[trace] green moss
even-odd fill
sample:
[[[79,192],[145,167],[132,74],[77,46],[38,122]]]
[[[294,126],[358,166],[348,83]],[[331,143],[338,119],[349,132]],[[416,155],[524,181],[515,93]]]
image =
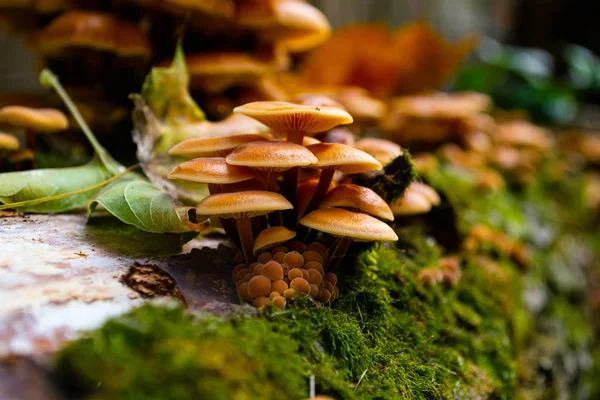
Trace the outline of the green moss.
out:
[[[447,198],[456,213],[458,230],[464,233],[477,223],[503,231],[527,246],[531,252],[532,266],[525,271],[506,256],[484,247],[473,253],[462,253],[462,278],[456,287],[424,286],[415,278],[423,268],[435,267],[448,252],[426,234],[423,223],[415,220],[397,229],[400,239],[396,245],[362,247],[357,245],[348,252],[357,256],[345,262],[338,275],[341,295],[332,306],[317,306],[309,300],[300,301],[284,311],[270,310],[256,318],[189,315],[181,310],[146,306],[107,323],[103,328],[67,346],[57,357],[57,372],[68,385],[93,398],[221,398],[234,399],[307,398],[309,377],[314,375],[318,392],[342,399],[459,398],[548,398],[560,393],[599,393],[598,383],[589,375],[598,370],[590,360],[600,361],[597,338],[585,302],[587,286],[580,277],[590,258],[575,255],[596,247],[600,240],[580,204],[551,193],[564,189],[579,193],[578,180],[557,182],[543,176],[524,190],[483,195],[475,194],[471,175],[446,165],[429,180]]]

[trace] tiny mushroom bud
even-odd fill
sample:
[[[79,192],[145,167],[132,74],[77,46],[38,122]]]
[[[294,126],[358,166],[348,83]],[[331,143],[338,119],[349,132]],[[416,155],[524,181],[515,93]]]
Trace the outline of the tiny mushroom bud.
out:
[[[306,279],[299,277],[294,279],[290,282],[290,287],[299,291],[304,294],[310,294],[311,290],[309,282]]]
[[[276,281],[284,279],[284,272],[281,264],[276,261],[270,261],[265,264],[262,270],[262,275],[266,277],[272,281]]]
[[[409,187],[404,193],[403,196],[391,204],[390,207],[395,217],[396,216],[405,216],[422,214],[427,213],[432,209],[432,202],[423,194]]]
[[[276,307],[281,309],[285,308],[286,304],[287,303],[285,298],[282,296],[277,296],[272,299],[272,301],[275,306]]]
[[[253,250],[254,254],[264,251],[272,247],[288,241],[295,237],[296,233],[284,227],[280,226],[276,226],[274,227],[268,228],[259,233],[256,238]]]
[[[271,292],[271,280],[264,276],[255,276],[249,281],[248,288],[248,294],[254,298],[262,296],[268,296]]]

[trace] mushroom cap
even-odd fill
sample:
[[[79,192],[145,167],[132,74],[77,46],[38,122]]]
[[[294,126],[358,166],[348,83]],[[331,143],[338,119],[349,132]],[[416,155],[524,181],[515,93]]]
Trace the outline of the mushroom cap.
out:
[[[350,184],[342,184],[328,191],[325,197],[320,204],[320,208],[327,208],[331,207],[344,208],[349,208],[369,214],[373,216],[392,221],[394,220],[393,214],[387,203],[371,189],[361,186]]]
[[[421,194],[426,197],[433,206],[437,206],[441,204],[441,199],[438,193],[430,186],[426,184],[419,182],[412,182],[406,190],[417,192]]]
[[[288,142],[252,142],[238,147],[226,157],[227,164],[244,166],[266,171],[283,171],[295,167],[311,165],[317,162],[317,158],[304,146]]]
[[[349,238],[355,241],[397,241],[398,237],[392,228],[385,223],[375,218],[363,213],[358,213],[336,208],[331,208],[327,209],[321,209],[311,212],[299,221],[299,223],[310,228],[333,235],[333,236]]]
[[[84,11],[68,11],[58,16],[46,27],[32,36],[32,43],[39,53],[46,55],[53,55],[60,54],[63,49],[76,47],[113,52],[123,57],[148,57],[151,53],[151,45],[145,34],[133,24],[104,13]]]
[[[263,250],[279,244],[290,240],[296,236],[296,232],[290,230],[282,226],[275,226],[264,230],[256,236],[253,251],[254,254],[257,254]]]
[[[208,157],[224,157],[233,151],[237,147],[251,142],[271,140],[273,135],[267,134],[242,134],[238,135],[233,135],[214,138],[210,137],[206,138],[193,138],[187,139],[173,146],[169,151],[169,155],[184,156],[189,158]]]
[[[178,165],[167,175],[168,179],[181,179],[200,183],[215,184],[230,184],[249,180],[255,177],[256,173],[248,168],[231,165],[227,164],[225,158],[197,158]]]
[[[389,206],[395,216],[402,216],[415,215],[427,213],[431,210],[432,204],[425,195],[413,190],[406,190],[403,196]]]
[[[329,130],[338,125],[352,123],[353,119],[347,112],[336,107],[299,105],[294,103],[275,101],[267,101],[263,102],[259,101],[246,104],[235,108],[234,112],[240,113],[255,119],[269,127],[275,132],[280,132],[285,133],[293,131],[311,135]]]
[[[360,121],[367,122],[377,121],[384,117],[387,111],[387,105],[381,100],[371,97],[368,92],[364,89],[356,87],[349,87],[330,94],[333,99],[342,104],[347,111],[356,119]]]
[[[318,135],[318,137],[322,142],[327,143],[338,143],[347,145],[355,147],[355,139],[354,135],[348,128],[344,127],[336,127],[324,133]]]
[[[382,170],[382,165],[375,158],[363,151],[346,145],[334,143],[319,143],[307,147],[316,157],[319,161],[307,167],[312,168],[333,168],[347,174],[354,174],[378,170]]]
[[[276,65],[251,54],[231,52],[221,52],[219,53],[203,53],[186,55],[186,63],[191,77],[200,76],[210,77],[221,76],[249,76],[253,77],[265,75],[276,71]]]
[[[331,34],[331,27],[325,15],[315,7],[303,1],[289,0],[269,0],[265,1],[250,1],[238,2],[236,10],[236,21],[241,26],[258,30],[261,37],[268,40],[276,40],[283,43],[291,52],[302,52],[318,46],[329,38]]]
[[[484,94],[472,92],[459,92],[455,93],[439,93],[393,98],[390,104],[390,113],[411,117],[424,118],[441,118],[458,119],[465,118],[486,110],[491,105],[491,101],[490,97]]]
[[[6,106],[0,109],[0,125],[8,125],[33,130],[39,133],[52,133],[67,129],[69,125],[67,118],[61,111],[54,109],[37,109],[20,106]]]
[[[18,163],[20,162],[34,160],[35,156],[34,152],[30,149],[22,149],[12,153],[8,158],[9,163]]]
[[[372,138],[365,138],[356,142],[355,147],[369,154],[379,161],[382,165],[386,165],[393,161],[394,159],[403,154],[402,147],[395,143],[386,139]]]
[[[156,3],[164,3],[163,6],[170,10],[180,12],[200,12],[207,15],[225,18],[233,18],[235,11],[235,4],[234,0],[163,0]]]
[[[13,135],[1,132],[0,133],[0,150],[16,151],[20,148],[20,144],[18,139]]]
[[[293,209],[293,205],[280,194],[271,192],[254,190],[234,193],[224,193],[208,196],[199,203],[196,208],[196,212],[200,215],[214,215],[223,218],[233,218],[237,219],[244,218],[250,218],[268,214],[275,211]]]
[[[237,134],[240,132],[245,132],[246,134],[255,133],[262,133],[268,131],[267,127],[254,119],[253,119],[241,114],[232,114],[222,120],[215,122],[205,121],[198,123],[181,126],[182,135],[184,134],[188,137],[213,137],[228,136]]]
[[[499,144],[504,144],[517,147],[528,147],[541,150],[547,149],[553,145],[553,142],[550,131],[546,129],[523,120],[516,120],[497,124],[493,132],[493,141]]]

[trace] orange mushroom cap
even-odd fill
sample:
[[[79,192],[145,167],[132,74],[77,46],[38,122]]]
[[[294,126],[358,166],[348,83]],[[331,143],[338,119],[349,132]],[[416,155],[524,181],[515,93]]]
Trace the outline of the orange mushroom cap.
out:
[[[295,167],[311,165],[317,162],[317,158],[304,146],[288,142],[274,142],[256,142],[248,143],[237,148],[226,157],[226,162],[232,165],[244,166],[266,171],[283,171]]]
[[[97,50],[113,52],[123,57],[148,57],[151,53],[150,41],[140,29],[126,21],[116,18],[111,15],[97,12],[79,11],[69,11],[60,15],[41,31],[33,35],[32,44],[39,52],[45,55],[53,55],[60,54],[63,50],[74,47],[95,49]]]
[[[403,154],[402,147],[391,141],[385,139],[373,138],[365,138],[356,142],[354,147],[363,151],[369,154],[379,161],[382,165],[386,165],[393,161],[394,159]]]
[[[322,107],[301,105],[289,102],[269,101],[264,102],[253,102],[235,108],[234,112],[240,113],[255,119],[269,127],[275,132],[279,132],[284,133],[293,131],[302,133],[309,135],[329,130],[338,125],[352,123],[352,116],[345,111],[334,107],[320,106]]]
[[[351,184],[342,184],[328,191],[325,197],[319,206],[323,208],[335,207],[340,208],[348,208],[360,211],[374,216],[392,221],[394,220],[393,214],[387,203],[378,195],[370,189],[365,187]]]
[[[363,213],[358,213],[336,208],[315,210],[301,219],[299,223],[310,228],[339,237],[349,238],[355,241],[397,241],[398,237],[392,228],[385,223],[375,218]]]
[[[205,198],[197,205],[196,210],[197,214],[202,215],[214,215],[223,218],[233,218],[237,219],[244,218],[250,218],[268,214],[274,211],[293,209],[293,205],[280,194],[271,192],[254,190],[234,193],[224,193],[212,195]]]
[[[296,232],[290,230],[282,226],[276,226],[265,229],[256,236],[253,251],[255,255],[262,251],[269,248],[277,245],[281,243],[286,242],[292,239],[296,236]]]
[[[227,164],[224,158],[197,158],[178,165],[167,175],[168,179],[181,179],[200,183],[225,184],[230,184],[249,180],[257,176],[251,169]]]
[[[191,158],[206,157],[224,157],[240,146],[251,142],[271,140],[273,135],[267,134],[242,134],[238,135],[223,136],[215,138],[210,137],[206,138],[193,138],[187,139],[177,144],[169,150],[169,155],[183,156]]]
[[[318,158],[317,162],[309,166],[309,168],[332,168],[340,171],[346,174],[354,174],[378,170],[382,170],[382,165],[374,158],[370,155],[362,151],[352,147],[341,144],[333,143],[320,143],[306,147]]]
[[[37,109],[20,106],[6,106],[0,109],[0,125],[8,125],[33,130],[39,133],[52,133],[67,129],[69,125],[66,117],[61,111],[54,109]]]

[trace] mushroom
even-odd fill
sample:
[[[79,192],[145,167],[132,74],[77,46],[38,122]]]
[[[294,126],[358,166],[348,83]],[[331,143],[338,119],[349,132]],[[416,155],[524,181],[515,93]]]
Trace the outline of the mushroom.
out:
[[[270,184],[272,172],[282,172],[295,167],[305,167],[317,162],[317,158],[305,147],[301,145],[288,142],[261,142],[252,142],[238,147],[225,158],[228,164],[249,167],[267,173],[266,185]],[[285,188],[298,183],[296,182],[287,182],[284,178],[283,187],[285,193]]]
[[[261,58],[260,56],[243,53],[227,52],[219,53],[206,53],[186,55],[186,62],[191,81],[190,84],[192,89],[202,89],[207,92],[212,93],[218,93],[235,86],[252,86],[256,80],[266,75],[275,73],[284,68],[287,67],[287,63],[276,58]],[[170,65],[172,60],[170,60],[161,64]]]
[[[13,135],[1,132],[0,133],[0,150],[11,151],[15,151],[19,149],[20,148],[20,144],[18,139]]]
[[[432,204],[426,196],[417,191],[407,189],[401,198],[389,205],[395,217],[396,216],[408,216],[428,213],[432,209]]]
[[[284,227],[280,226],[275,226],[264,230],[256,237],[253,249],[253,252],[255,255],[280,244],[288,241],[292,239],[296,236],[296,232],[294,232]]]
[[[55,56],[71,48],[87,48],[114,53],[122,57],[137,57],[148,58],[151,53],[151,46],[145,34],[135,26],[126,21],[114,17],[109,14],[76,10],[63,13],[56,18],[43,30],[33,35],[31,41],[36,50],[45,56]]]
[[[345,174],[354,174],[368,172],[382,169],[382,165],[378,161],[368,154],[362,151],[346,145],[329,143],[320,143],[306,147],[318,158],[317,162],[309,166],[309,168],[321,168],[322,170],[318,185],[313,197],[306,210],[305,213],[309,213],[317,209],[319,205],[326,193],[336,170],[340,171]]]
[[[227,219],[231,218],[235,219],[239,235],[241,246],[247,263],[249,264],[254,261],[253,248],[254,240],[250,218],[265,215],[275,211],[293,209],[293,205],[282,196],[276,193],[264,191],[247,191],[235,193],[224,193],[211,195],[202,200],[196,207],[196,211],[198,215],[216,216]]]
[[[336,186],[336,187],[328,191],[324,199],[320,204],[320,208],[325,208],[334,207],[347,209],[353,211],[366,213],[376,217],[392,221],[394,220],[393,214],[387,203],[371,189],[361,186],[350,184]]]
[[[287,136],[287,140],[293,143],[301,144],[304,136],[307,135],[312,136],[317,133],[327,131],[339,125],[352,123],[353,120],[350,114],[345,111],[335,107],[323,106],[315,106],[301,105],[288,102],[267,101],[263,102],[253,102],[235,108],[234,112],[242,114],[253,118],[272,129],[273,133]]]
[[[148,6],[153,6],[160,7],[173,13],[177,14],[200,13],[204,15],[229,19],[233,17],[235,13],[235,0],[135,0],[140,4]]]
[[[349,129],[342,127],[337,127],[317,136],[322,142],[327,143],[337,143],[355,147],[355,138],[353,133]]]
[[[412,182],[407,189],[407,190],[416,192],[421,194],[426,197],[429,202],[434,206],[437,206],[441,204],[441,199],[438,193],[430,186],[426,184],[419,182]]]
[[[208,188],[211,195],[220,193],[223,190],[221,185],[227,185],[247,181],[253,179],[256,175],[253,171],[247,168],[227,164],[224,158],[197,158],[178,165],[166,176],[170,179],[181,179],[194,182],[208,184]],[[228,220],[220,218],[221,225],[227,234],[236,244],[241,245],[236,239],[235,224]]]
[[[369,154],[379,161],[384,166],[392,162],[396,158],[402,155],[403,153],[401,146],[389,140],[376,138],[365,138],[356,142],[355,147]]]
[[[273,135],[267,134],[242,134],[238,135],[224,136],[214,138],[210,137],[204,138],[193,138],[187,139],[173,146],[169,151],[169,155],[182,156],[189,158],[210,157],[224,157],[240,146],[251,142],[271,140]]]
[[[331,257],[328,270],[334,270],[339,264],[346,253],[352,241],[360,241],[364,242],[373,241],[397,241],[398,237],[392,228],[385,223],[375,218],[363,213],[358,213],[337,208],[329,208],[314,211],[302,218],[299,223],[309,228],[324,232],[339,238]]]
[[[352,117],[346,112],[337,108],[324,106],[320,107],[302,105],[286,102],[254,102],[237,107],[234,111],[251,117],[268,126],[276,134],[286,135],[288,142],[301,144],[305,135],[311,136],[317,133],[327,131],[338,125],[352,123]],[[296,190],[298,178],[298,168],[290,168],[285,172],[284,181],[285,185],[283,189],[284,196],[293,203],[296,198]],[[288,212],[285,216],[286,227],[295,229],[296,223],[296,212]]]
[[[236,8],[236,22],[242,27],[256,30],[260,38],[267,41],[276,41],[281,43],[291,52],[301,52],[309,50],[321,44],[328,39],[331,33],[331,28],[325,15],[315,7],[302,1],[292,0],[267,0],[263,1],[239,1]]]
[[[67,129],[69,125],[66,117],[61,111],[53,109],[37,109],[19,106],[6,106],[0,109],[0,125],[26,129],[25,130],[26,146],[32,150],[35,150],[35,134],[38,133],[50,134]]]

